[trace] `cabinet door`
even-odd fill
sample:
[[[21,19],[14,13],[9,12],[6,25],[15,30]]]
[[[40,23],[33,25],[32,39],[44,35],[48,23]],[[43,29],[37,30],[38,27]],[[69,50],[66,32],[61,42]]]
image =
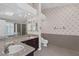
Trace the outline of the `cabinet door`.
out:
[[[23,43],[24,43],[31,46],[35,48],[36,51],[38,48],[38,46],[39,42],[37,41],[39,41],[38,38],[33,38],[35,39],[27,40],[28,41],[23,41]]]

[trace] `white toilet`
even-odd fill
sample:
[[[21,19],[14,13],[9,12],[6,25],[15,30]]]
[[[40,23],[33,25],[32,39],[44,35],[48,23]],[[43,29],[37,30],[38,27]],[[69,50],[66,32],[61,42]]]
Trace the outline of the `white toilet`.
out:
[[[44,39],[43,37],[42,39],[42,43],[44,47],[47,47],[48,44],[48,40]]]

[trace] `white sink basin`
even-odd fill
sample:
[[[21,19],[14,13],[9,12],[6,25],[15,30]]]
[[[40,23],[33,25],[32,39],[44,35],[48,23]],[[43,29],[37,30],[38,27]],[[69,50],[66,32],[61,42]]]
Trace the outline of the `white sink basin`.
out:
[[[20,45],[12,45],[8,47],[9,53],[7,54],[13,54],[19,52],[23,49],[24,49],[24,46]]]

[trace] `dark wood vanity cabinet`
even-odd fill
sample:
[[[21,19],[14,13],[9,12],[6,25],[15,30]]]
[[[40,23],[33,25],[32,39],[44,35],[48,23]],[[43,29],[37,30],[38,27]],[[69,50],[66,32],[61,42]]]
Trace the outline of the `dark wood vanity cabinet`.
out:
[[[27,55],[25,56],[34,56],[34,52],[38,49],[39,45],[39,39],[38,38],[34,38],[26,41],[23,41],[21,42],[35,48],[36,49]]]
[[[35,52],[37,50],[39,46],[39,42],[38,38],[34,38],[26,41],[21,42],[24,43],[35,48]]]

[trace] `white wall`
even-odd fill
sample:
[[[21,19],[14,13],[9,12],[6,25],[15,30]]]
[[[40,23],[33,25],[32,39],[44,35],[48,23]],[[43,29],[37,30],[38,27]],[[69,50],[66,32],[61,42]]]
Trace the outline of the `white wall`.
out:
[[[0,20],[0,36],[5,36],[5,30],[6,22],[4,20]]]
[[[42,33],[56,34],[60,34],[71,35],[79,35],[79,5],[76,5],[72,4],[74,5],[69,5],[61,7],[57,7],[52,9],[47,9],[43,11],[47,17],[46,21],[42,24]],[[64,30],[63,28],[64,26]],[[57,28],[57,29],[56,30],[56,28]]]

